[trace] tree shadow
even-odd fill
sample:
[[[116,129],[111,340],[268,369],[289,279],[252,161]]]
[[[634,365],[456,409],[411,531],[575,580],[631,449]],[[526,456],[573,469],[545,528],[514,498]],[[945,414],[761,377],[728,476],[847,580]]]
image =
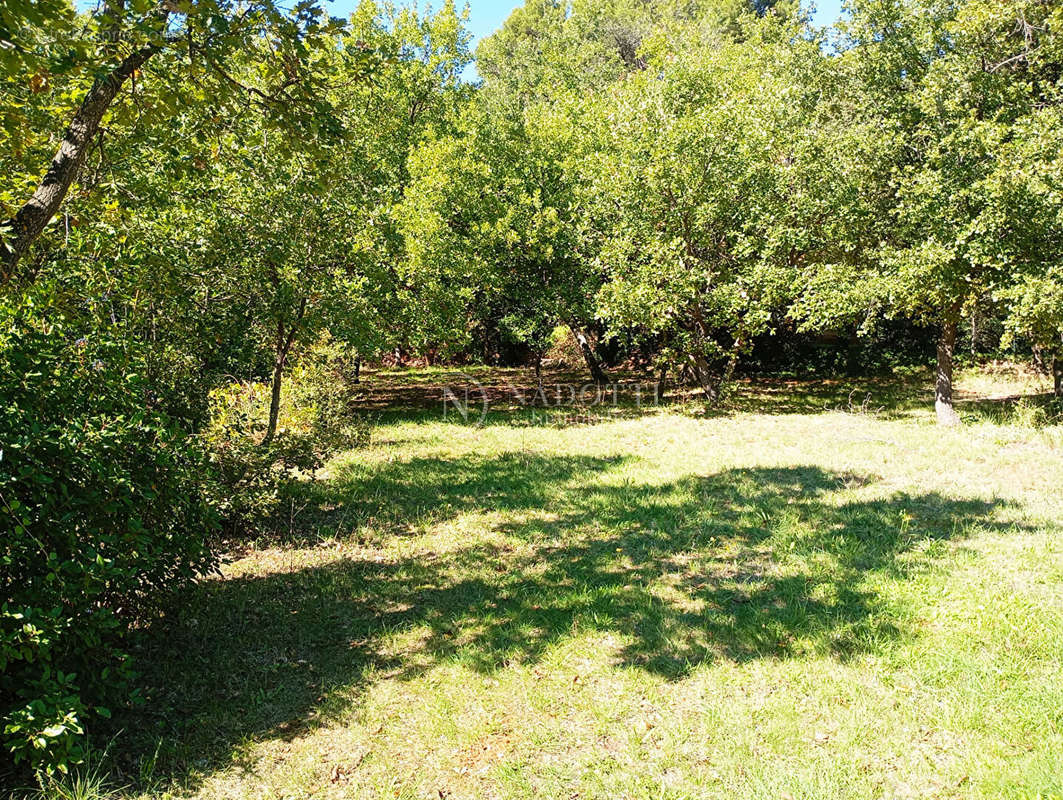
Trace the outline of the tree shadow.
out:
[[[306,510],[302,529],[285,538],[285,544],[313,544],[332,534],[344,535],[371,530],[375,541],[409,533],[415,528],[438,523],[466,512],[508,512],[542,508],[564,496],[570,482],[621,467],[632,459],[622,456],[601,457],[577,456],[558,458],[515,452],[507,452],[494,456],[464,455],[460,462],[434,457],[418,457],[396,461],[355,462],[335,467],[328,481],[308,481],[300,486],[301,495],[297,504]]]
[[[874,415],[886,418],[898,418],[932,405],[933,399],[932,385],[924,373],[904,373],[904,374],[838,378],[794,379],[765,377],[741,381],[734,404],[737,410],[761,414],[810,414],[828,411],[840,411]]]
[[[1063,401],[1052,392],[1016,394],[1001,397],[962,399],[957,401],[958,410],[963,414],[998,425],[1024,424],[1020,410],[1020,403],[1026,407],[1022,410],[1028,415],[1025,425],[1031,420],[1039,420],[1046,424],[1058,424],[1063,414]]]
[[[469,367],[469,374],[456,370],[392,372],[377,376],[362,387],[356,408],[386,423],[448,419],[459,424],[518,426],[533,424],[558,425],[587,424],[645,416],[666,409],[674,413],[717,416],[747,413],[775,415],[812,414],[837,411],[869,415],[884,419],[901,419],[920,412],[929,414],[933,408],[933,372],[930,368],[900,370],[894,373],[854,377],[805,378],[769,376],[738,377],[731,386],[732,392],[725,402],[713,407],[706,406],[697,386],[669,384],[663,397],[656,394],[654,374],[632,370],[613,370],[613,381],[598,402],[583,402],[595,394],[585,375],[569,371],[544,371],[544,397],[537,399],[535,377],[530,369],[512,368],[503,370]],[[1008,423],[1007,414],[1020,399],[1049,409],[1055,397],[1051,393],[1018,390],[1004,397],[988,397],[958,388],[954,399],[960,412]],[[463,398],[462,388],[471,388],[469,420],[462,419],[444,393],[448,386]],[[484,401],[488,412],[481,416]]]
[[[726,416],[739,412],[765,414],[802,414],[844,411],[874,414],[886,418],[902,417],[932,405],[932,377],[925,371],[873,376],[805,379],[764,376],[736,378],[727,401],[711,407],[706,406],[698,386],[669,383],[663,395],[658,394],[655,374],[630,370],[613,370],[613,381],[599,393],[583,374],[566,371],[544,371],[542,395],[538,394],[534,373],[529,369],[486,370],[470,368],[471,372],[438,370],[430,372],[387,373],[375,376],[361,387],[356,408],[388,423],[432,419],[482,425],[568,424],[572,420],[585,424],[654,414],[662,409],[701,416]],[[454,400],[469,402],[469,419],[462,418]],[[453,392],[448,401],[447,388]]]
[[[446,524],[473,516],[485,535],[435,551],[423,546],[407,557],[389,558],[376,551],[355,559],[344,549],[314,551],[313,563],[279,562],[272,572],[204,582],[180,600],[181,615],[162,619],[141,633],[136,648],[146,706],[123,714],[128,758],[159,751],[162,774],[177,776],[218,766],[248,739],[291,737],[340,713],[370,684],[383,678],[409,680],[452,658],[486,673],[515,664],[536,664],[556,645],[585,632],[608,632],[617,640],[614,662],[677,680],[703,663],[828,655],[842,660],[908,634],[874,587],[874,579],[923,568],[934,555],[934,542],[962,536],[970,526],[999,526],[995,503],[925,493],[872,500],[856,499],[875,476],[830,472],[815,466],[735,469],[658,484],[626,480],[623,459],[508,454],[460,461],[430,459],[384,464],[362,480],[340,478],[335,487],[359,513],[390,524]]]

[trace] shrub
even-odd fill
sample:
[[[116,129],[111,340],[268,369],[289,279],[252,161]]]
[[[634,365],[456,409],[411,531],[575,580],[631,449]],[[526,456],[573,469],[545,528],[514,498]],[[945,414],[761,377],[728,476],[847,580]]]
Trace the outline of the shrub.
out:
[[[127,701],[130,672],[122,648],[122,633],[156,611],[169,591],[217,565],[207,543],[217,519],[205,501],[205,458],[195,440],[164,414],[144,407],[144,389],[119,344],[75,338],[58,328],[31,327],[11,322],[0,343],[0,568],[0,742],[15,762],[44,772],[63,771],[83,760],[83,735],[96,717],[109,715],[108,704]]]
[[[584,365],[584,358],[577,342],[571,330],[564,326],[556,326],[552,331],[549,337],[549,346],[547,351],[544,355],[544,364],[569,369],[578,369]]]
[[[125,786],[117,786],[111,781],[107,768],[107,751],[88,750],[85,754],[83,763],[60,775],[42,773],[37,776],[37,787],[13,792],[10,800],[115,800],[123,795]]]
[[[1008,423],[1019,427],[1034,428],[1041,428],[1058,423],[1057,406],[1053,404],[1040,404],[1028,398],[1020,398],[1012,407]]]
[[[210,393],[211,420],[204,434],[216,478],[214,503],[224,517],[226,533],[238,537],[278,534],[281,520],[289,520],[300,489],[331,453],[368,444],[370,437],[370,422],[352,411],[352,393],[344,379],[343,358],[334,348],[322,345],[306,355],[285,380],[277,432],[272,442],[264,443],[271,389],[267,384],[254,382],[234,383]]]

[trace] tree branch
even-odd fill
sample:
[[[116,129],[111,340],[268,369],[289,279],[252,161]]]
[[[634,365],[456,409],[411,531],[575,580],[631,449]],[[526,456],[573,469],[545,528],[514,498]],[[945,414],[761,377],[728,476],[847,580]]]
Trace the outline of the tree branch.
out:
[[[41,234],[57,212],[86,157],[102,119],[122,86],[147,60],[162,48],[164,41],[143,46],[126,56],[113,70],[96,80],[83,99],[68,128],[58,149],[36,191],[17,213],[0,227],[0,286],[8,283],[15,275],[20,259]]]

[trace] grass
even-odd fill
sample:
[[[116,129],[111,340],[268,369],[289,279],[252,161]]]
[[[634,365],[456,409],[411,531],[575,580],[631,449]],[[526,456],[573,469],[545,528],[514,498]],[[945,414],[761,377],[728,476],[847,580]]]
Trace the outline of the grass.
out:
[[[748,386],[729,413],[709,418],[683,406],[601,416],[599,424],[571,425],[528,409],[493,411],[481,426],[442,420],[436,387],[449,372],[372,377],[388,396],[371,447],[338,456],[304,499],[294,542],[245,549],[181,601],[182,613],[145,630],[137,643],[145,707],[123,714],[114,759],[120,797],[287,798],[703,798],[1063,797],[1063,427],[1017,425],[1005,401],[979,406],[978,398],[1030,390],[1024,376],[968,374],[967,426],[952,431],[935,428],[915,383]]]

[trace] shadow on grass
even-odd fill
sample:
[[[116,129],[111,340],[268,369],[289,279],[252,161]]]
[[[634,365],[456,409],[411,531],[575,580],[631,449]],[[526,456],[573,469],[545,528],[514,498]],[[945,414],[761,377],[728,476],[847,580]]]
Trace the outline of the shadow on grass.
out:
[[[919,412],[929,415],[933,409],[933,372],[930,368],[900,370],[892,374],[857,377],[819,378],[788,378],[765,376],[735,380],[731,397],[718,407],[708,407],[696,387],[669,385],[665,397],[657,397],[653,374],[616,371],[600,402],[584,402],[595,395],[594,387],[581,372],[555,371],[544,373],[544,394],[539,396],[531,369],[469,367],[464,371],[451,369],[396,371],[373,374],[362,388],[356,407],[382,422],[441,420],[447,418],[444,412],[446,386],[463,396],[463,388],[472,388],[471,423],[506,426],[591,424],[658,413],[662,407],[674,413],[702,416],[725,416],[737,413],[773,414],[810,414],[839,411],[870,415],[884,419],[904,418]],[[1023,390],[1013,371],[1000,371],[1005,386],[1012,375],[1011,394],[991,398],[958,389],[955,400],[961,414],[1008,424],[1016,403],[1021,400],[1047,410],[1057,419],[1059,401],[1049,394]],[[481,420],[482,399],[486,398],[488,413]],[[452,422],[456,416],[452,403],[447,407]]]
[[[539,661],[550,648],[582,632],[609,632],[617,637],[616,662],[677,680],[703,662],[830,655],[845,659],[903,635],[895,613],[874,590],[874,579],[920,568],[939,541],[964,535],[970,525],[994,526],[994,504],[927,493],[866,502],[855,498],[875,476],[828,472],[816,466],[738,469],[661,484],[630,482],[620,468],[626,460],[517,454],[454,462],[432,459],[390,464],[337,481],[333,491],[360,515],[393,525],[456,522],[464,515],[495,511],[472,524],[491,532],[463,543],[456,533],[443,553],[423,547],[406,558],[353,558],[321,549],[309,567],[293,563],[274,573],[204,582],[180,602],[182,613],[143,632],[137,649],[147,706],[122,720],[128,754],[160,752],[160,774],[179,776],[225,763],[247,739],[289,737],[317,724],[377,679],[411,680],[443,661],[455,660],[482,672]]]
[[[988,399],[977,399],[962,401],[957,404],[961,414],[996,425],[1017,425],[1025,427],[1036,427],[1046,424],[1063,424],[1063,399],[1050,392],[1013,395]]]
[[[467,402],[471,422],[488,425],[550,425],[589,424],[656,413],[663,407],[675,413],[718,416],[742,412],[764,414],[806,414],[842,410],[895,418],[932,406],[932,377],[926,370],[886,376],[810,380],[766,377],[737,380],[728,402],[715,407],[706,406],[697,388],[669,384],[666,396],[658,396],[654,376],[635,372],[615,372],[612,383],[599,390],[578,372],[546,372],[540,394],[532,370],[471,368],[467,371],[446,370],[381,373],[371,376],[362,388],[355,407],[382,422],[458,419],[454,398]],[[447,401],[447,388],[453,393]]]
[[[932,407],[933,397],[931,378],[926,374],[920,372],[884,376],[811,380],[767,378],[745,381],[740,384],[734,405],[737,410],[761,414],[811,414],[829,411],[844,411],[892,418],[904,416],[916,410]]]

